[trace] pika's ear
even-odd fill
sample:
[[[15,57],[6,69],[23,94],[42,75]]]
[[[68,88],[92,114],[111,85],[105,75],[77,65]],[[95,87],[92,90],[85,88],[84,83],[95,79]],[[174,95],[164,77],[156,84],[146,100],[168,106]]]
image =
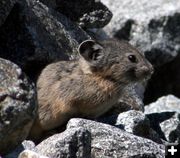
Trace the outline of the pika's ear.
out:
[[[90,62],[92,61],[96,61],[102,58],[104,54],[103,51],[103,47],[99,44],[93,40],[87,40],[85,41],[84,41],[79,45],[78,50],[79,54],[86,60]]]

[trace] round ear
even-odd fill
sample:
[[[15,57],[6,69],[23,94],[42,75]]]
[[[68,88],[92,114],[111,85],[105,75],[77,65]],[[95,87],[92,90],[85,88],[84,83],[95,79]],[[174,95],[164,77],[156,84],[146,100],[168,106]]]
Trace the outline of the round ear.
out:
[[[99,44],[93,40],[86,40],[84,41],[79,45],[78,50],[79,53],[85,60],[90,61],[94,61],[98,60],[103,57],[103,47]]]

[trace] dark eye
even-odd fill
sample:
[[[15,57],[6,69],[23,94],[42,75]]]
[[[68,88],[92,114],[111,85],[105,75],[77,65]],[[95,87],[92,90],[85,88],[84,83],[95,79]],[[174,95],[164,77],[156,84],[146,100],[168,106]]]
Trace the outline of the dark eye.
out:
[[[136,63],[137,61],[137,59],[135,55],[129,55],[128,58],[131,62]]]

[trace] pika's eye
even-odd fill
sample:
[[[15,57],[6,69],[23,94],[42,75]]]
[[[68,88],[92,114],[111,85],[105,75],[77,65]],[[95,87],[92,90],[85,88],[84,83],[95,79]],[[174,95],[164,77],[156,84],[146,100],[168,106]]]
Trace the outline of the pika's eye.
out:
[[[129,55],[128,58],[132,63],[136,63],[137,61],[137,59],[135,55]]]

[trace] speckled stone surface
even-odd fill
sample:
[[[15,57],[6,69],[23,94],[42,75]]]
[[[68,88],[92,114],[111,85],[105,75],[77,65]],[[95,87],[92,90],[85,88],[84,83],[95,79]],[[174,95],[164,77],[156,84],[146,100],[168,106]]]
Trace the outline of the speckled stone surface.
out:
[[[165,139],[169,142],[175,142],[180,143],[180,99],[172,95],[170,95],[159,98],[157,101],[146,106],[145,107],[145,112],[150,120],[153,127],[160,135],[161,133],[161,137]]]
[[[85,29],[94,28],[99,28],[103,27],[108,24],[112,17],[112,13],[111,12],[105,5],[100,2],[100,0],[55,0],[57,1],[53,0],[49,1],[50,0],[41,0],[43,3],[57,10],[61,13],[65,15],[80,26]]]
[[[38,1],[34,0],[25,0],[19,2],[16,4],[2,27],[0,27],[0,57],[10,60],[17,64],[25,71],[28,76],[33,77],[40,72],[43,67],[51,62],[54,62],[58,60],[68,60],[72,56],[77,54],[77,50],[79,43],[85,40],[90,38],[79,26],[74,23],[69,19],[60,13],[48,7],[42,3]]]
[[[14,148],[24,140],[27,136],[31,127],[33,119],[35,118],[36,111],[37,109],[36,98],[36,94],[34,84],[31,83],[23,73],[21,69],[18,66],[11,62],[0,58],[0,153],[3,154],[8,152]]]
[[[165,155],[165,147],[145,138],[135,136],[120,129],[109,125],[104,124],[89,120],[81,119],[71,119],[68,124],[65,132],[58,134],[52,136],[40,143],[36,148],[36,152],[42,155],[50,157],[63,158],[68,157],[72,157],[75,155],[80,158],[86,157],[101,157],[112,158],[113,156],[120,157],[137,157],[141,158],[146,157],[150,157],[163,158]]]

